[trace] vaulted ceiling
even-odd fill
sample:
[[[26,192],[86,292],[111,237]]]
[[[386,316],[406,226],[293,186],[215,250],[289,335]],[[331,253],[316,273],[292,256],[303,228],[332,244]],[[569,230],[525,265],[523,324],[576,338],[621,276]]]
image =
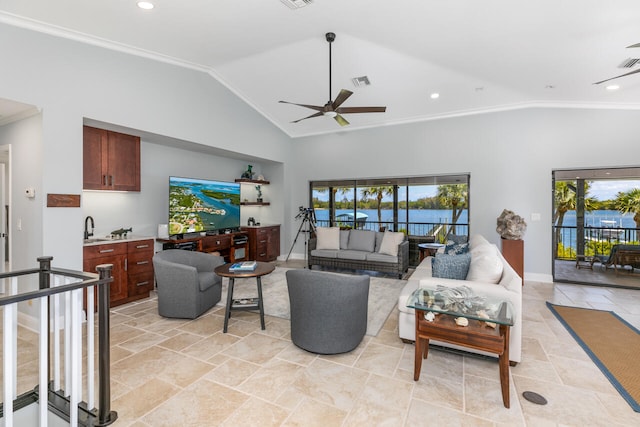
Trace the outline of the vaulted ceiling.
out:
[[[640,73],[608,82],[621,86],[615,91],[593,83],[638,69],[638,65],[620,69],[622,62],[640,57],[640,48],[626,48],[640,42],[640,2],[636,0],[482,0],[314,0],[303,8],[291,9],[281,0],[151,0],[155,6],[151,11],[138,8],[135,0],[0,0],[0,22],[27,28],[148,57],[211,74],[291,137],[351,130],[510,109],[543,107],[640,109]],[[332,100],[342,88],[355,92],[342,106],[387,106],[386,113],[344,115],[351,125],[343,127],[327,116],[290,123],[315,112],[302,107],[278,103],[282,100],[305,104],[324,105],[329,99],[328,44],[324,34],[331,31],[337,34],[333,47]],[[356,87],[351,78],[367,76],[371,85]]]

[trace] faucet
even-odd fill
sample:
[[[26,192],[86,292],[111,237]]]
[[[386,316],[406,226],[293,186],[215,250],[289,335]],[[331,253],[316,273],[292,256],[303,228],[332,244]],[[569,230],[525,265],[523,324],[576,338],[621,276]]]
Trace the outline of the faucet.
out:
[[[91,236],[93,236],[94,226],[94,220],[91,216],[87,216],[85,219],[84,228],[84,239],[86,240]],[[88,223],[89,219],[91,223],[91,233],[89,233],[88,228]]]

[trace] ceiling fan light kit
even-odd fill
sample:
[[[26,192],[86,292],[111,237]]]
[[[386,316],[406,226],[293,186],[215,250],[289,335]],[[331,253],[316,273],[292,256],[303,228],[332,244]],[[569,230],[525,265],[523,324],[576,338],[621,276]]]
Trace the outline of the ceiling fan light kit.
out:
[[[324,35],[329,44],[329,101],[323,106],[296,103],[285,101],[279,101],[280,103],[291,104],[317,111],[317,112],[309,116],[294,121],[291,123],[297,123],[303,120],[315,117],[324,116],[334,118],[340,126],[345,126],[350,124],[341,114],[366,113],[378,113],[386,111],[386,107],[340,107],[354,92],[344,89],[341,90],[335,100],[331,101],[332,85],[332,54],[331,45],[337,36],[333,32],[329,32]],[[368,83],[368,78],[364,77]]]
[[[594,83],[594,85],[598,85],[606,82],[638,73],[640,73],[640,68],[633,71],[620,75],[614,77],[599,81]],[[638,63],[639,59],[630,58],[626,60],[621,64],[620,64],[619,68],[630,68],[634,66]],[[640,47],[640,42],[626,47],[629,48],[636,48]]]

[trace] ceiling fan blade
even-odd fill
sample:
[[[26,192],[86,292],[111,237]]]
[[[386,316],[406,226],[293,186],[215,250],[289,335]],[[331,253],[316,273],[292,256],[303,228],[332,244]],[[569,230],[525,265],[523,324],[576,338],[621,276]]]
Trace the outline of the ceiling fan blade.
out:
[[[386,107],[342,107],[335,110],[336,112],[341,114],[358,113],[382,113],[386,111]]]
[[[596,84],[600,84],[606,82],[623,77],[638,73],[640,72],[640,68],[636,70],[632,71],[618,76],[607,79],[597,82],[593,83]]]
[[[629,48],[635,48],[640,47],[640,43],[638,43],[634,44],[626,47]]]
[[[315,117],[323,116],[323,112],[318,112],[306,117],[290,122],[292,123],[297,123],[303,120],[304,120]]]
[[[341,126],[345,126],[349,125],[349,122],[340,115],[339,114],[334,117],[334,118]]]
[[[303,107],[318,111],[324,111],[324,107],[322,106],[309,105],[305,104],[301,104],[285,101],[279,101],[279,103],[282,103],[294,105]]]
[[[332,104],[332,107],[334,111],[344,102],[354,93],[345,89],[342,89]]]

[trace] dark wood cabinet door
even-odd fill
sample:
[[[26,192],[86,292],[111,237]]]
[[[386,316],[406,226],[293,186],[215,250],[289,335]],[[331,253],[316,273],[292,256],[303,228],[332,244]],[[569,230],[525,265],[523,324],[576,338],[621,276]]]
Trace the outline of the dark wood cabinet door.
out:
[[[104,189],[107,164],[102,161],[104,157],[103,154],[106,150],[106,132],[105,130],[84,126],[83,131],[83,189],[97,190]]]
[[[127,255],[118,254],[114,255],[107,255],[95,258],[84,259],[83,264],[83,270],[89,272],[95,273],[97,265],[104,264],[113,264],[112,273],[113,281],[110,285],[110,301],[112,306],[117,305],[119,301],[124,300],[128,297],[127,280],[127,275],[124,267],[126,256]],[[97,291],[96,293],[96,300],[97,298]]]
[[[109,180],[108,185],[110,189],[122,191],[140,191],[140,138],[135,136],[114,132],[108,132],[108,152],[107,156],[109,168]]]
[[[83,131],[83,189],[94,190],[140,191],[140,137],[84,126]]]

